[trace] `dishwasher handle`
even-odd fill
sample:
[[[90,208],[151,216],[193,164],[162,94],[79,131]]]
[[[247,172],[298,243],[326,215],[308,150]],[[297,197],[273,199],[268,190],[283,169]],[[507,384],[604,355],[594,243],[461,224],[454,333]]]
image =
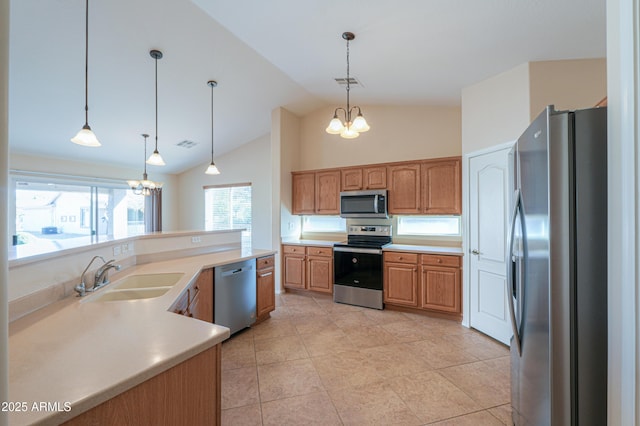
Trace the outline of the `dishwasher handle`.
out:
[[[253,265],[237,268],[231,268],[227,270],[223,270],[221,274],[222,277],[226,277],[240,274],[242,273],[251,271],[253,268]]]

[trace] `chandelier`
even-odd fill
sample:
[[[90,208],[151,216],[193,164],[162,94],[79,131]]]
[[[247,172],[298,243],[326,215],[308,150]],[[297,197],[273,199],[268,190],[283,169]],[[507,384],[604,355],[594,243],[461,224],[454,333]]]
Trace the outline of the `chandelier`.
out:
[[[325,131],[330,134],[340,134],[341,137],[348,139],[357,138],[360,133],[368,131],[370,128],[362,114],[360,106],[350,107],[350,77],[349,54],[349,42],[355,38],[354,34],[350,32],[344,32],[341,37],[346,40],[347,75],[346,82],[347,101],[346,108],[339,107],[335,109],[333,117]],[[338,111],[342,111],[344,118],[342,122],[338,116]],[[352,115],[357,109],[357,115],[352,122]]]
[[[141,195],[148,196],[152,194],[152,191],[161,189],[163,184],[160,182],[149,181],[146,168],[146,162],[145,160],[144,165],[143,179],[139,181],[137,180],[128,180],[127,183],[135,195]],[[145,148],[144,149],[144,158],[146,159],[147,152],[146,150],[148,134],[142,134],[144,141]]]

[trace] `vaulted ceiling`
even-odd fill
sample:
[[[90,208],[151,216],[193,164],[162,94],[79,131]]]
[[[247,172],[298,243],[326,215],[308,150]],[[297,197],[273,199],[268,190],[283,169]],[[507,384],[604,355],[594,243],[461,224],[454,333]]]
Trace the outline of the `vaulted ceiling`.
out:
[[[340,34],[346,30],[356,33],[350,50],[351,72],[362,84],[351,92],[359,104],[402,105],[458,105],[462,88],[529,61],[605,57],[605,0],[393,0],[267,0],[133,0],[89,1],[89,123],[104,146],[97,148],[80,147],[68,141],[84,123],[84,24],[85,2],[81,0],[12,0],[11,7],[9,136],[11,151],[136,168],[142,168],[143,148],[141,133],[150,133],[150,152],[155,135],[154,60],[148,55],[151,49],[160,49],[165,56],[158,61],[158,148],[168,164],[157,172],[178,173],[208,161],[210,146],[210,90],[206,81],[214,79],[220,84],[214,89],[215,153],[220,155],[269,132],[271,110],[281,105],[300,116],[327,104],[344,104],[345,92],[333,79],[346,75],[346,45]],[[184,139],[198,143],[191,148],[175,146]]]

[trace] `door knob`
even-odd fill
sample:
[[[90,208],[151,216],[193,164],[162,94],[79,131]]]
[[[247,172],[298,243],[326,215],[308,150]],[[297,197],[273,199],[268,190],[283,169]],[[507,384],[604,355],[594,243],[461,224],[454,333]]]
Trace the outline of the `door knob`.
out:
[[[480,253],[478,250],[474,249],[470,251],[472,252],[471,253],[475,255],[479,255]]]

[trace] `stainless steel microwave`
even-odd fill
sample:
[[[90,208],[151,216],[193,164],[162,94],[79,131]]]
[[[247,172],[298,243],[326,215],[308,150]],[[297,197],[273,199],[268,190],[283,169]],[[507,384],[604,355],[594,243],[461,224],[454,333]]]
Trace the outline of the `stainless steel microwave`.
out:
[[[345,191],[340,193],[340,216],[346,218],[388,218],[387,203],[387,190],[368,190],[366,191]]]

